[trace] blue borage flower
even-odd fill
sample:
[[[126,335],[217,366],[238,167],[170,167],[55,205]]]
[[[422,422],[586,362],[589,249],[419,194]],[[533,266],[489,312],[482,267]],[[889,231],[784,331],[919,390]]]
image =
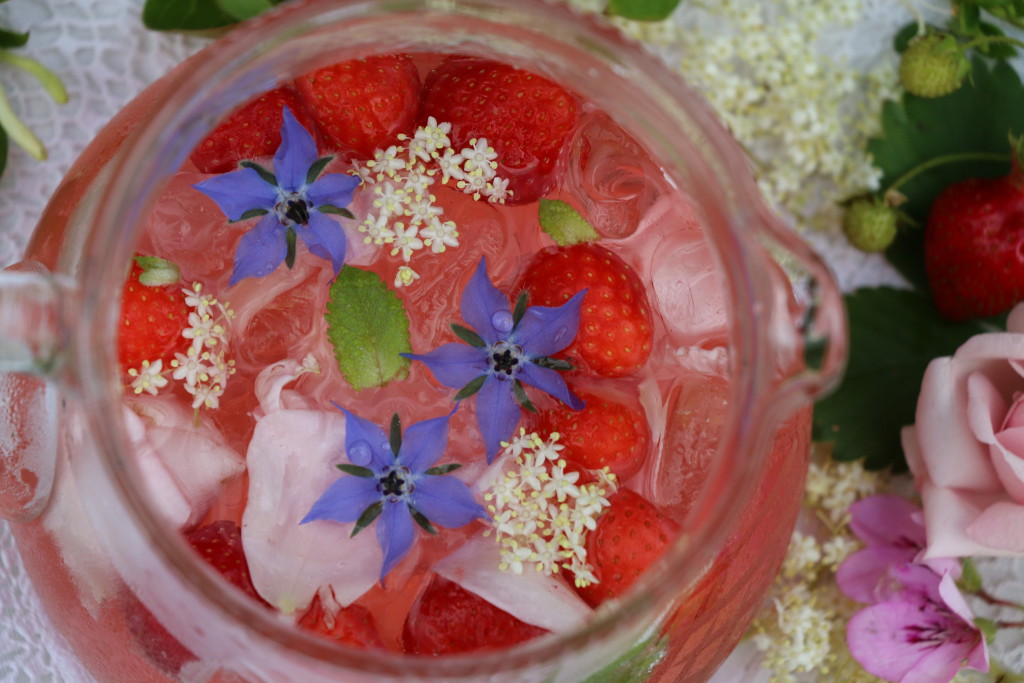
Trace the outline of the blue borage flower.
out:
[[[380,577],[381,581],[410,550],[415,539],[414,521],[431,534],[436,534],[433,523],[446,528],[462,527],[476,519],[488,519],[487,512],[473,497],[468,486],[457,478],[444,476],[461,466],[455,463],[435,467],[434,463],[443,455],[447,447],[449,422],[454,410],[446,416],[427,420],[411,425],[403,436],[398,415],[393,415],[389,435],[372,423],[355,415],[335,404],[345,415],[346,434],[345,451],[351,464],[338,464],[337,468],[349,475],[334,482],[315,503],[300,523],[327,520],[344,523],[356,522],[351,535],[355,535],[380,518],[376,531],[384,556]]]
[[[528,307],[525,291],[519,298],[514,310],[510,310],[509,300],[488,280],[486,259],[482,259],[462,294],[461,303],[462,318],[472,329],[452,323],[452,329],[466,344],[448,343],[426,354],[401,354],[406,357],[424,362],[440,383],[451,388],[460,388],[455,400],[461,400],[479,392],[477,400],[477,420],[486,448],[487,461],[491,462],[501,448],[501,443],[511,437],[520,419],[520,405],[530,411],[536,411],[522,387],[526,384],[546,392],[576,410],[584,408],[584,402],[570,391],[557,371],[573,369],[568,362],[550,358],[573,342],[578,331],[581,303],[587,290],[580,291],[560,307]]]
[[[330,213],[354,218],[345,207],[351,202],[354,191],[361,181],[355,176],[338,173],[320,175],[333,156],[317,157],[316,143],[312,136],[296,119],[288,107],[284,107],[281,134],[282,141],[274,157],[272,172],[251,161],[241,161],[239,170],[210,178],[192,186],[215,201],[231,222],[262,216],[255,226],[242,236],[236,249],[230,285],[249,277],[263,277],[273,272],[283,261],[290,268],[294,263],[297,236],[312,254],[330,261],[337,273],[343,267],[347,244],[345,233],[339,224],[324,215]]]

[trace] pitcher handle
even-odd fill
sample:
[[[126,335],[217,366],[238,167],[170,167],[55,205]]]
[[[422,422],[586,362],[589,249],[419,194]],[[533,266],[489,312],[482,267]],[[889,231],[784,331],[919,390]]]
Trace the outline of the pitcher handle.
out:
[[[0,272],[0,518],[12,521],[30,521],[39,516],[49,502],[55,478],[60,401],[57,379],[68,355],[69,330],[67,313],[75,297],[75,289],[68,279],[50,272],[37,261],[23,261]]]

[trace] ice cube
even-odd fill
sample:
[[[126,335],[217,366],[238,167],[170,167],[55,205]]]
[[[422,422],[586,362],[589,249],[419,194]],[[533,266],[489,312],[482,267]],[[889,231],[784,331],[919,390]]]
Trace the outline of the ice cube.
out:
[[[547,575],[528,565],[521,574],[500,569],[501,558],[499,545],[492,536],[485,537],[481,534],[472,538],[434,566],[434,572],[459,585],[524,622],[554,632],[566,632],[577,628],[591,616],[593,611],[581,598],[558,577]]]
[[[171,523],[180,527],[198,523],[217,498],[226,484],[243,472],[245,467],[241,456],[227,445],[224,439],[210,421],[201,419],[196,425],[194,412],[181,405],[175,396],[139,396],[127,400],[124,417],[131,444],[150,499]]]
[[[573,198],[566,197],[593,225],[602,236],[617,238],[626,237],[635,231],[641,218],[657,200],[667,187],[661,170],[637,142],[604,112],[594,111],[583,115],[571,144],[566,173],[566,186],[573,188]]]

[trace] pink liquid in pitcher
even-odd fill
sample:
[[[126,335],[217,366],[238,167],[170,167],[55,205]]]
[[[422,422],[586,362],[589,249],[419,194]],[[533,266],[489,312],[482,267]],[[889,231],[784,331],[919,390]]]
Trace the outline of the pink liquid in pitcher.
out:
[[[294,264],[229,285],[238,242],[260,218],[230,223],[219,205],[194,187],[211,176],[189,162],[168,183],[148,216],[136,251],[175,263],[187,290],[195,283],[223,305],[223,360],[231,363],[228,379],[213,405],[199,405],[173,376],[172,357],[162,359],[166,384],[153,393],[125,376],[124,406],[139,450],[147,494],[166,519],[192,541],[215,525],[230,529],[245,566],[224,571],[220,545],[194,544],[207,561],[254,597],[302,627],[351,646],[438,655],[501,648],[583,624],[608,596],[601,584],[627,587],[631,581],[612,576],[583,534],[577,541],[589,550],[590,592],[567,569],[543,573],[527,561],[519,573],[503,566],[493,520],[481,519],[431,535],[417,527],[411,548],[382,581],[380,548],[372,525],[350,539],[351,526],[323,519],[300,524],[311,505],[342,474],[334,465],[348,462],[340,406],[387,432],[392,415],[399,413],[403,427],[451,413],[456,390],[441,384],[425,363],[416,361],[381,385],[356,390],[338,366],[325,317],[336,275],[331,263],[299,243]],[[578,112],[542,198],[567,203],[597,231],[593,243],[617,256],[640,281],[651,317],[648,358],[622,373],[606,377],[569,352],[574,369],[559,373],[570,389],[622,406],[639,419],[635,433],[645,432],[640,465],[626,476],[610,478],[593,464],[568,466],[577,485],[597,482],[604,505],[586,519],[595,529],[607,523],[627,491],[662,528],[665,546],[685,528],[686,515],[705,484],[730,407],[729,314],[722,273],[690,205],[641,146],[604,112],[568,93]],[[330,217],[347,236],[346,267],[372,272],[400,300],[409,323],[409,346],[416,355],[459,341],[448,324],[465,324],[459,302],[483,258],[489,281],[515,305],[531,262],[556,242],[540,227],[537,201],[488,201],[442,179],[434,157],[433,203],[457,226],[457,244],[435,254],[427,245],[403,255],[393,238],[377,245],[360,225],[375,208],[372,182],[359,185],[348,208],[355,218]],[[671,619],[663,665],[651,680],[700,680],[739,636],[782,557],[787,536],[765,530],[788,527],[799,498],[779,491],[798,490],[806,451],[807,413],[789,421],[776,439],[765,478],[747,509],[746,522]],[[123,587],[105,583],[97,609],[70,617],[82,623],[76,648],[92,648],[90,618],[129,643],[112,667],[144,681],[180,675],[196,661]],[[462,400],[449,421],[447,448],[438,462],[462,465],[452,473],[486,509],[500,477],[517,470],[513,443],[488,464],[473,396]],[[414,642],[436,626],[430,600],[439,594],[461,613],[501,627],[465,642],[453,635],[441,645]],[[541,428],[545,415],[557,411],[566,425],[537,432],[542,441],[553,431],[573,430],[559,400],[527,386],[539,416],[524,408],[513,436]],[[37,557],[61,558],[77,587],[88,584],[86,562],[43,537],[32,542]],[[345,174],[371,160],[331,146],[314,121],[303,126],[320,142],[320,154],[343,153],[322,172]],[[306,569],[350,554],[364,565],[357,576]],[[416,56],[419,80],[428,84],[442,57]],[[327,443],[337,447],[318,467],[298,462]],[[638,563],[652,563],[663,548],[658,545]],[[43,590],[44,600],[61,600],[60,591]],[[376,149],[410,142],[397,136]],[[417,279],[402,281],[406,268],[414,269]],[[268,154],[252,160],[272,168]],[[418,113],[414,124],[425,125],[427,112]],[[471,142],[451,140],[455,152]],[[541,594],[559,597],[538,604]]]

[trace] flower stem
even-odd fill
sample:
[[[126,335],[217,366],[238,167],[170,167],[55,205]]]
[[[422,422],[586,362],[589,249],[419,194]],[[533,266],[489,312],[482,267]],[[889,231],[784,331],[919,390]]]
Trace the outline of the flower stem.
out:
[[[33,157],[38,160],[45,160],[47,156],[46,148],[36,135],[21,120],[12,109],[2,86],[0,86],[0,125],[11,139],[25,150]]]
[[[999,629],[1012,628],[1024,628],[1024,621],[1012,622],[1001,622],[995,622],[995,624]]]
[[[68,100],[68,94],[60,78],[53,72],[34,59],[14,54],[6,50],[0,50],[0,62],[4,62],[28,72],[36,78],[54,101],[60,104],[65,104]]]
[[[998,153],[970,152],[964,152],[937,156],[914,167],[905,173],[890,185],[885,194],[895,191],[922,173],[933,168],[948,164],[970,161],[982,161],[1005,162],[1010,161],[1009,155]]]
[[[1005,36],[981,36],[961,45],[961,49],[965,50],[980,46],[982,47],[989,43],[1007,43],[1024,48],[1024,42]]]
[[[977,597],[992,605],[1012,608],[1017,610],[1024,611],[1024,605],[1019,604],[993,596],[982,588],[980,588],[974,593]]]

